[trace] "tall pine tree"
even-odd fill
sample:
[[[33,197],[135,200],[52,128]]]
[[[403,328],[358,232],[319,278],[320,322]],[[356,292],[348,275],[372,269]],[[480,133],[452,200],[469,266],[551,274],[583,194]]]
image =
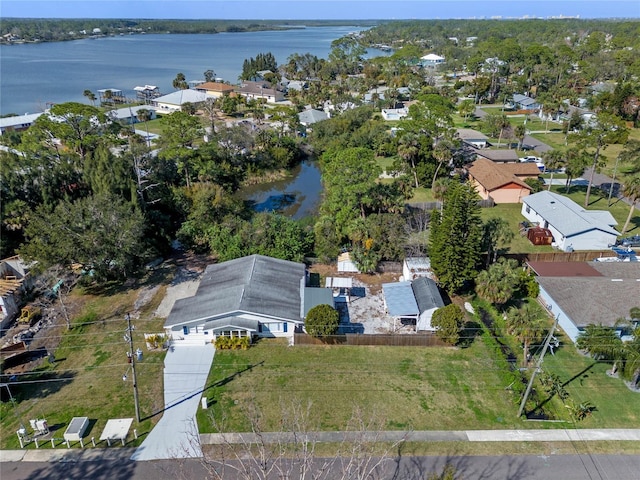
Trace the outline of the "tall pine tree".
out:
[[[463,290],[475,277],[481,260],[482,240],[482,224],[478,202],[479,198],[472,185],[465,183],[454,183],[449,189],[446,194],[443,212],[434,211],[431,224],[429,253],[431,261],[431,266],[440,283],[446,290],[457,292]]]

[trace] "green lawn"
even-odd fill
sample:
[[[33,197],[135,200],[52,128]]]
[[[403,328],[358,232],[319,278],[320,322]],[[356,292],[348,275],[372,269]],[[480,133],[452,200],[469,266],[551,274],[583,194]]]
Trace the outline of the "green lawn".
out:
[[[37,381],[38,383],[10,384],[15,403],[7,402],[0,403],[1,423],[0,449],[20,448],[15,433],[21,423],[28,427],[30,419],[46,418],[55,438],[60,438],[73,416],[88,416],[91,425],[84,443],[89,443],[91,437],[98,439],[108,419],[134,417],[134,427],[141,436],[148,432],[161,416],[156,414],[163,408],[163,369],[164,351],[147,351],[143,333],[162,333],[163,319],[153,318],[153,313],[164,293],[164,288],[160,288],[149,304],[141,310],[139,319],[134,319],[134,349],[143,349],[143,360],[136,365],[141,416],[143,420],[139,425],[135,420],[132,375],[126,354],[129,348],[123,337],[128,327],[123,314],[132,311],[139,289],[122,289],[98,295],[74,293],[66,302],[75,305],[82,314],[72,316],[72,328],[69,332],[64,328],[50,334],[63,335],[59,346],[53,352],[56,361],[52,364],[46,362],[32,374],[19,377],[18,381]],[[133,446],[139,444],[144,437],[136,441],[131,438]],[[123,381],[123,374],[127,374],[127,381]],[[50,442],[44,448],[51,448]]]
[[[247,431],[249,427],[244,411],[256,407],[261,414],[265,431],[278,430],[284,413],[291,409],[291,401],[306,405],[310,400],[313,404],[312,429],[340,430],[345,428],[355,408],[360,408],[365,414],[384,419],[379,428],[392,430],[409,429],[519,428],[523,423],[517,419],[513,398],[506,393],[483,342],[477,341],[467,349],[441,348],[323,346],[288,347],[281,342],[264,340],[246,351],[218,351],[207,383],[211,386],[205,394],[213,402],[208,411],[199,410],[198,422],[202,432],[210,432],[214,430],[207,416],[211,411],[227,431]]]
[[[544,372],[557,374],[565,384],[566,389],[575,403],[589,402],[597,409],[591,416],[579,423],[579,428],[637,428],[640,424],[640,394],[630,391],[620,379],[608,377],[605,370],[611,369],[611,365],[597,362],[590,358],[580,354],[566,337],[558,334],[563,346],[552,355],[545,355],[543,367]]]

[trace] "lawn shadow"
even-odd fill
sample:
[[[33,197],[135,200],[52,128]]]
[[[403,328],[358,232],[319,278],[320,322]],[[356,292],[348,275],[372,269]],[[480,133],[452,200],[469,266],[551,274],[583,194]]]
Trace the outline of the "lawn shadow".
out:
[[[476,338],[480,336],[482,332],[482,328],[480,324],[474,320],[466,322],[462,332],[458,346],[462,348],[467,348],[471,346]]]
[[[232,381],[243,373],[251,370],[256,367],[264,364],[264,360],[252,365],[248,365],[243,369],[239,370],[232,374],[222,379],[205,386],[203,389],[196,391],[190,395],[180,399],[165,407],[141,419],[141,422],[152,418],[157,415],[162,413],[180,404],[213,388],[224,386]]]

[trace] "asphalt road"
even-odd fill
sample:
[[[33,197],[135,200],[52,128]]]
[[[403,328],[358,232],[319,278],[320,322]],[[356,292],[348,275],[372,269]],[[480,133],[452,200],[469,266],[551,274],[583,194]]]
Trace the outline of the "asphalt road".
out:
[[[636,480],[640,477],[640,455],[598,455],[584,454],[580,455],[496,456],[454,456],[390,458],[383,463],[383,470],[368,478],[377,479],[422,480],[434,472],[440,472],[447,463],[455,465],[458,475],[466,480],[495,479],[524,480],[574,480],[597,479]],[[94,461],[62,462],[6,462],[0,464],[0,477],[4,480],[45,479],[63,479],[68,480],[81,479],[104,480],[119,479],[160,480],[165,479],[218,478],[208,473],[199,460],[171,460],[136,462],[123,458],[119,459],[102,459]],[[222,477],[231,480],[241,477],[228,470]],[[340,478],[336,473],[328,472],[327,479]],[[299,479],[299,475],[294,474],[286,478],[290,480]],[[281,479],[279,472],[267,478]]]

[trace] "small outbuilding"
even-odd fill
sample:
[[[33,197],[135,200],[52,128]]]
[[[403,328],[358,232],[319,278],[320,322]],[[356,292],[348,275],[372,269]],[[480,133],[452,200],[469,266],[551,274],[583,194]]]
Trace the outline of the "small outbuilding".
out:
[[[527,237],[530,242],[534,245],[551,245],[553,241],[553,235],[549,229],[543,228],[538,226],[528,229],[527,233]]]

